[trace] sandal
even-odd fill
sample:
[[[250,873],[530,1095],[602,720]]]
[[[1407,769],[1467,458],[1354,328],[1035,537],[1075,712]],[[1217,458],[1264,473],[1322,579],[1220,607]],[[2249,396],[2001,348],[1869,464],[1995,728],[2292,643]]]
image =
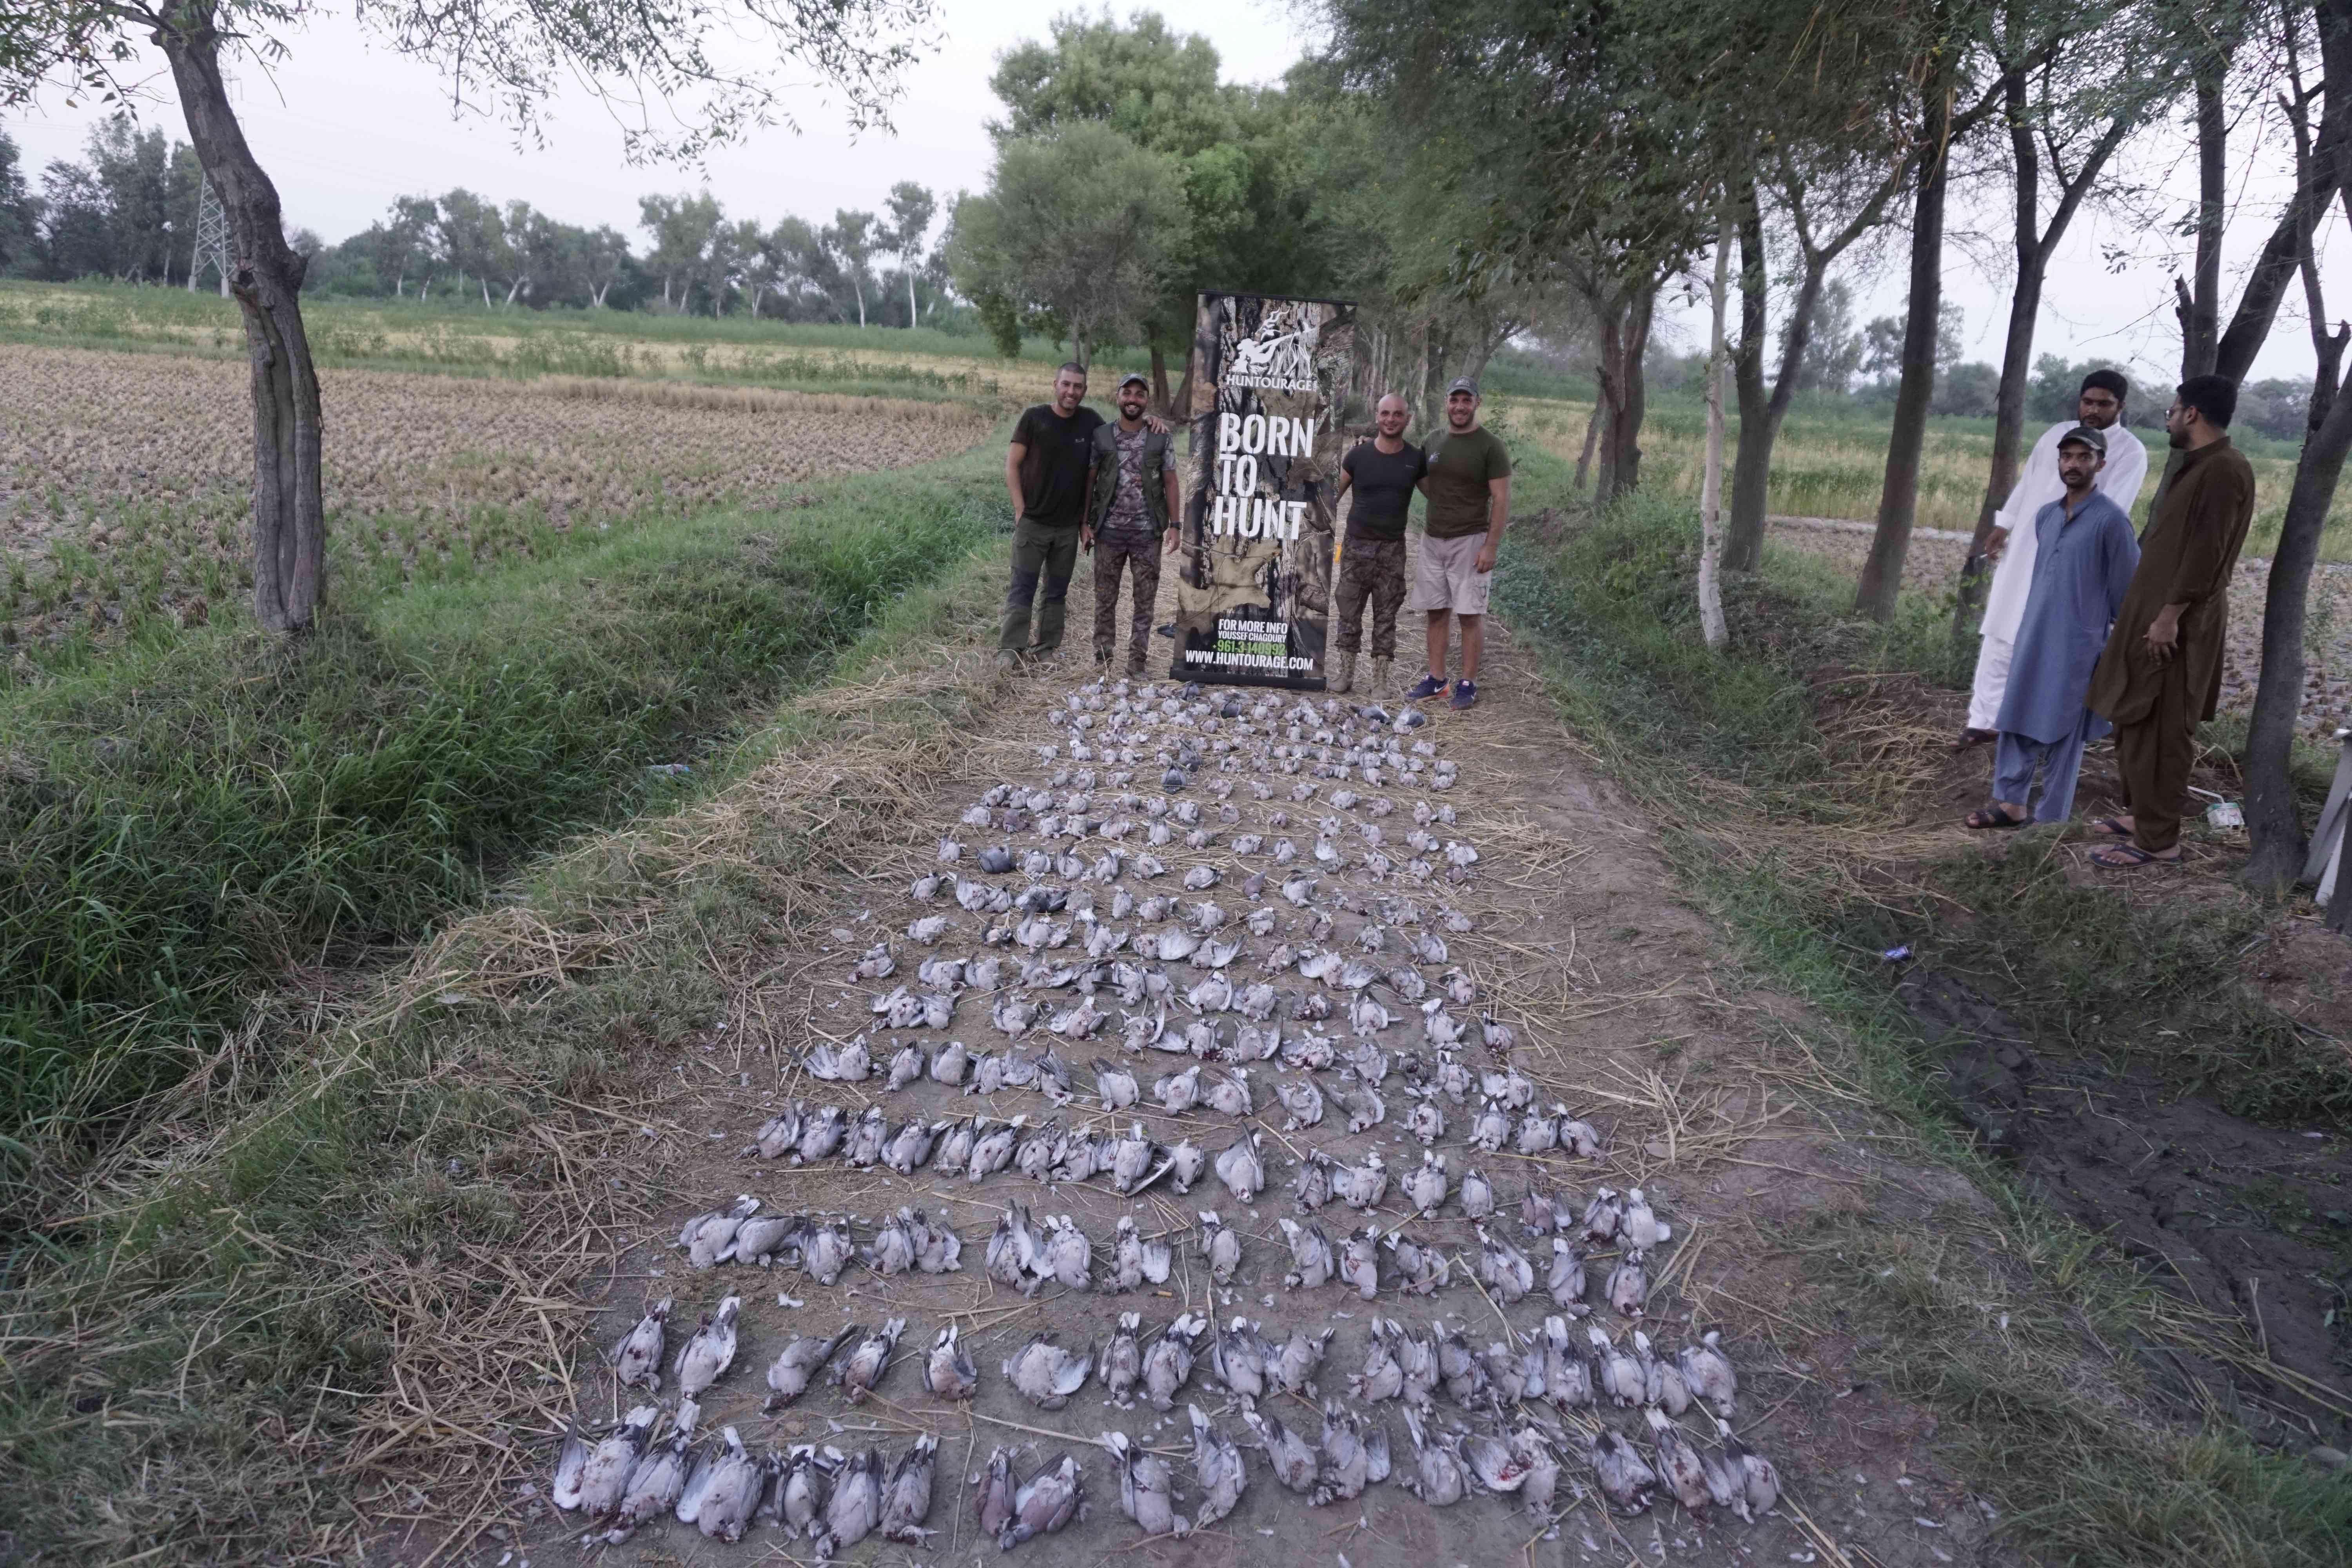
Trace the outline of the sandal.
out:
[[[2027,825],[2030,818],[2010,816],[2006,812],[1990,807],[1972,810],[1964,820],[1964,826],[1973,830],[1993,829],[2007,830],[2018,829]]]
[[[2103,817],[2093,821],[2090,825],[2091,830],[2096,835],[2122,839],[2129,839],[2134,832],[2134,828],[2125,826],[2116,817]]]
[[[2105,847],[2090,854],[2089,860],[2104,868],[2116,869],[2135,868],[2147,865],[2176,866],[2180,863],[2179,857],[2162,858],[2139,848],[2137,845],[2126,841]]]

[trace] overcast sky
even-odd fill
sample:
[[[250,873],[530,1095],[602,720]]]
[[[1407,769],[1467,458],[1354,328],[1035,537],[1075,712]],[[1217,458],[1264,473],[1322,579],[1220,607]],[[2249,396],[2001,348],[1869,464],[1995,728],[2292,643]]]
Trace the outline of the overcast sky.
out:
[[[236,79],[240,115],[258,156],[278,182],[289,222],[337,240],[377,218],[394,196],[464,186],[499,201],[520,197],[569,222],[613,225],[636,240],[637,196],[707,184],[730,212],[772,220],[787,211],[821,221],[841,207],[880,208],[891,184],[910,177],[948,195],[985,184],[991,149],[982,127],[1000,109],[986,85],[999,52],[1045,32],[1050,10],[976,0],[940,0],[938,49],[909,72],[893,132],[851,139],[812,93],[795,104],[803,134],[776,130],[713,157],[705,171],[629,166],[612,121],[584,97],[562,100],[552,115],[547,150],[520,149],[494,123],[453,120],[435,72],[367,43],[346,16],[328,15],[299,37],[274,78],[247,64]],[[2165,244],[2143,226],[2088,212],[2075,224],[2050,276],[2036,351],[2113,360],[2153,382],[2179,360]],[[1229,79],[1276,79],[1313,40],[1287,0],[1194,0],[1168,13],[1216,45]],[[1946,295],[1965,310],[1969,356],[1998,363],[2010,283],[1957,246],[1948,258]],[[78,156],[94,116],[52,101],[7,123],[33,172],[54,158]],[[2312,357],[2295,289],[2255,374],[2307,377]],[[1904,296],[1903,255],[1892,246],[1855,281],[1864,317],[1898,312]],[[2257,246],[2273,210],[2268,182],[2242,180],[2237,193],[2248,219],[2234,226],[2233,268]],[[1954,230],[1984,232],[1996,258],[2006,217],[1996,190],[1954,216]],[[2158,143],[2142,153],[2138,174],[2181,185],[2173,149]],[[1668,309],[1661,330],[1696,347],[1704,342],[1704,313]],[[2339,246],[2328,269],[2336,310],[2352,315],[2352,274]],[[169,96],[142,111],[175,136],[185,135]],[[2121,271],[2111,271],[2102,254],[2116,246],[2133,254]]]

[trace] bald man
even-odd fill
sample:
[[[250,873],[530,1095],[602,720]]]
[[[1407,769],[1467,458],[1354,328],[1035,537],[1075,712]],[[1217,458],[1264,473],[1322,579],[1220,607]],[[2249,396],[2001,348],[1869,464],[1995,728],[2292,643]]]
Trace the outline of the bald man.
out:
[[[1375,410],[1375,437],[1349,450],[1342,459],[1338,499],[1355,493],[1340,552],[1340,575],[1326,664],[1327,690],[1349,692],[1360,644],[1362,610],[1369,597],[1372,612],[1372,658],[1367,684],[1377,693],[1389,691],[1395,648],[1397,618],[1407,587],[1405,531],[1411,498],[1428,470],[1425,453],[1402,438],[1408,415],[1403,398],[1392,394],[1381,397]]]

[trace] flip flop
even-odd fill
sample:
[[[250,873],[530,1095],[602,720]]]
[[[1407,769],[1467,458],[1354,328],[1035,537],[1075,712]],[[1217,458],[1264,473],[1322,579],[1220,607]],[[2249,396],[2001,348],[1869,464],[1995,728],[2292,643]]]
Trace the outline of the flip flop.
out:
[[[2180,863],[2179,858],[2164,858],[2145,851],[2130,842],[2122,842],[2094,852],[2089,858],[2093,863],[2106,868],[2117,869],[2135,868],[2149,865],[2176,866]]]
[[[2015,830],[2026,826],[2030,818],[2011,817],[2006,812],[1990,807],[1974,809],[1963,819],[1963,826],[1974,830]]]
[[[2131,838],[2134,830],[2122,825],[2118,819],[2114,817],[2102,817],[2090,823],[2091,830],[2097,835],[2122,839]]]

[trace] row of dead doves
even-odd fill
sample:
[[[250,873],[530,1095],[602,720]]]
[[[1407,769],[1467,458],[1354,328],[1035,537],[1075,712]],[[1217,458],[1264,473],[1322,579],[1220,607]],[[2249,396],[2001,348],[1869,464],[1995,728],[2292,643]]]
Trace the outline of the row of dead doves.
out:
[[[1140,795],[1125,788],[1132,777],[1108,774],[1106,793],[1097,799],[1096,770],[1063,768],[1042,788],[1000,782],[960,814],[960,826],[1000,833],[1010,838],[1032,833],[1049,841],[1073,837],[1064,830],[1073,816],[1097,825],[1089,836],[1117,839],[1135,834],[1134,817],[1140,816],[1147,839],[1153,826],[1193,826],[1204,824],[1203,807],[1196,801]],[[1398,804],[1388,795],[1363,795],[1343,787],[1325,798],[1334,812],[1354,812],[1360,805],[1362,817],[1379,822],[1393,815]],[[1240,826],[1243,810],[1230,799],[1236,786],[1229,778],[1210,781],[1205,792],[1219,803],[1211,814],[1220,827]],[[1458,826],[1458,813],[1452,804],[1415,801],[1411,814],[1415,828]],[[1242,787],[1258,802],[1271,802],[1274,786],[1262,779],[1250,779]],[[1277,829],[1292,826],[1287,807],[1277,805],[1266,814],[1264,826]],[[1314,784],[1300,784],[1291,790],[1292,804],[1307,805],[1318,792]],[[1326,837],[1338,835],[1339,820],[1328,815],[1316,825]],[[1124,820],[1130,824],[1126,832],[1105,834],[1099,827]]]
[[[753,1456],[732,1426],[698,1444],[698,1408],[691,1399],[682,1402],[667,1433],[660,1433],[661,1408],[639,1405],[592,1445],[572,1424],[560,1451],[551,1499],[561,1510],[579,1512],[596,1523],[582,1544],[619,1544],[643,1525],[667,1513],[714,1539],[735,1542],[754,1527],[772,1526],[791,1541],[807,1537],[819,1561],[829,1561],[877,1530],[887,1540],[919,1545],[936,1531],[924,1528],[931,1505],[937,1437],[925,1433],[892,1465],[873,1448],[853,1456],[806,1446]]]
[[[1077,988],[1087,994],[1108,986],[1130,1006],[1173,996],[1178,983],[1163,970],[1128,963],[1117,954],[1129,944],[1130,932],[1092,921],[1087,910],[1078,918],[1087,928],[1083,943],[1087,962],[1050,963],[1041,958],[984,954],[963,960],[937,955],[919,961],[917,982],[931,990],[919,993],[903,985],[870,995],[870,1010],[900,1028],[915,1028],[933,1016],[931,1009],[944,1003],[950,1018],[963,994]],[[1307,944],[1280,943],[1259,961],[1258,972],[1271,978],[1296,969],[1302,979],[1354,993],[1383,986],[1406,1003],[1419,1003],[1429,997],[1431,984],[1412,966],[1383,969],[1368,960],[1387,949],[1390,932],[1380,923],[1367,923],[1355,938],[1366,959]],[[1160,910],[1135,913],[1158,921],[1183,912],[1185,924],[1133,936],[1133,952],[1148,964],[1188,962],[1195,969],[1224,970],[1246,953],[1246,943],[1213,937],[1227,917],[1221,906],[1202,901],[1181,912],[1168,900]],[[1420,930],[1396,935],[1402,955],[1432,967],[1448,965],[1450,953],[1442,935]],[[853,979],[879,980],[897,973],[897,959],[887,942],[867,948],[853,968]],[[1475,984],[1459,966],[1446,968],[1435,984],[1446,999],[1465,1007],[1476,1002]],[[1418,922],[1423,912],[1408,901],[1384,906],[1394,924]],[[1059,946],[1050,930],[1036,941],[1040,949]]]
[[[1063,948],[1077,938],[1081,946],[1100,948],[1103,957],[1115,949],[1115,933],[1105,935],[1102,917],[1090,903],[1074,910],[1071,921],[1056,921],[1050,917],[1070,907],[1071,896],[1067,889],[1041,882],[1019,895],[960,880],[956,900],[974,914],[987,914],[992,922],[982,929],[981,940],[988,947],[1021,947],[1033,952]],[[1185,942],[1162,935],[1148,956],[1171,962],[1188,956],[1196,967],[1223,967],[1245,950],[1237,939],[1209,942]],[[1296,908],[1307,909],[1323,885],[1321,879],[1299,875],[1276,885],[1253,874],[1240,884],[1244,898],[1255,901],[1271,886]],[[904,930],[907,939],[921,947],[937,947],[961,927],[952,916],[942,913],[915,917]],[[1433,922],[1458,936],[1476,929],[1473,916],[1440,902]],[[1214,867],[1196,866],[1186,873],[1182,883],[1187,891],[1204,892],[1220,885],[1223,874]],[[1312,941],[1327,941],[1336,924],[1327,908],[1311,912],[1305,930]],[[1404,936],[1405,948],[1427,963],[1444,963],[1442,950],[1433,951],[1423,932]],[[884,964],[887,947],[879,954],[869,948],[855,973],[878,979],[896,964]],[[1254,934],[1265,935],[1273,929],[1270,906],[1263,906],[1242,921]],[[1111,899],[1109,920],[1129,919],[1118,908],[1118,889]],[[1386,933],[1375,928],[1365,941],[1373,952]],[[1196,910],[1223,910],[1216,905],[1203,902]],[[999,892],[1005,894],[1003,909],[995,908]],[[1093,870],[1082,867],[1080,880]]]

